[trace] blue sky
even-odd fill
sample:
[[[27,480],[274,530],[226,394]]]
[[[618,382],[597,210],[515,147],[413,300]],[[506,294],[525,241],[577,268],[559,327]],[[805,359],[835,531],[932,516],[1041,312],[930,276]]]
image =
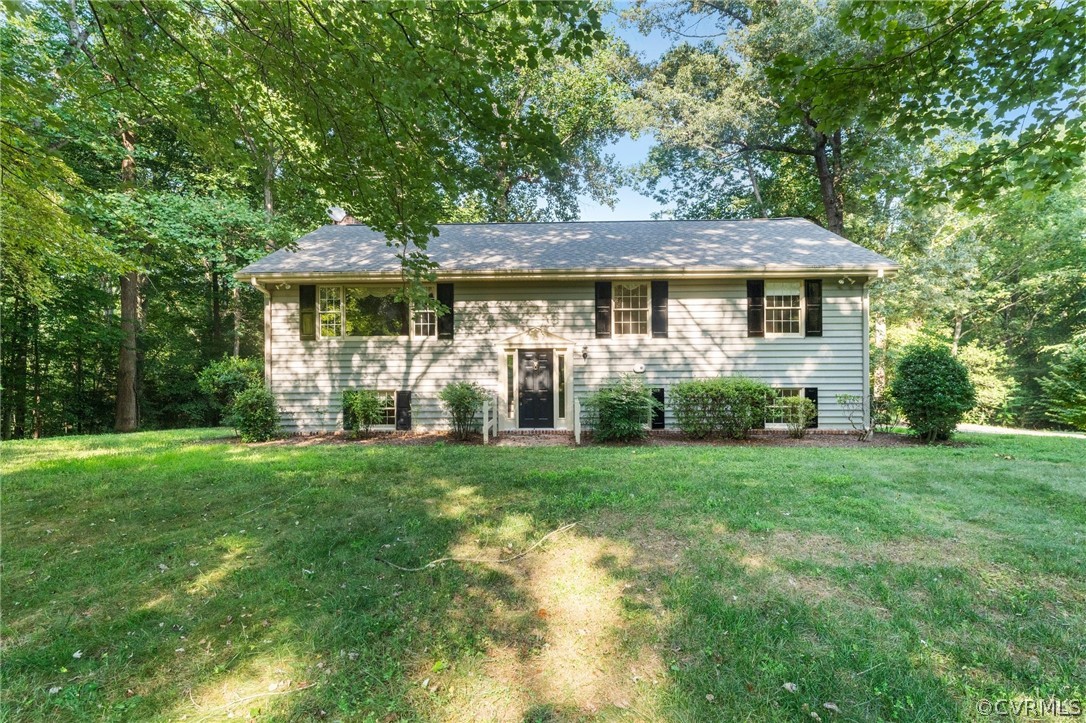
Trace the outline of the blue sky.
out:
[[[617,203],[613,209],[601,205],[583,196],[580,201],[580,219],[586,221],[611,220],[637,220],[650,219],[653,213],[665,208],[654,200],[640,194],[631,187],[621,187],[618,192]],[[616,34],[628,43],[632,50],[646,60],[656,59],[671,45],[671,41],[656,32],[648,36],[641,35],[635,26],[624,27],[615,14],[608,14],[605,21]],[[644,135],[635,140],[627,136],[612,144],[608,151],[621,163],[628,166],[644,161],[652,144],[651,136]],[[617,3],[620,11],[627,3]]]

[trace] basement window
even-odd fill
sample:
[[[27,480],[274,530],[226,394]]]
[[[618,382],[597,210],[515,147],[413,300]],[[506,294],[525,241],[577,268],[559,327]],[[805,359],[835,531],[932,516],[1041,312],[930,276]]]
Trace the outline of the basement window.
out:
[[[775,389],[767,412],[766,421],[766,425],[776,425],[782,427],[787,425],[787,409],[781,402],[782,399],[793,397],[799,397],[802,393],[802,389]]]

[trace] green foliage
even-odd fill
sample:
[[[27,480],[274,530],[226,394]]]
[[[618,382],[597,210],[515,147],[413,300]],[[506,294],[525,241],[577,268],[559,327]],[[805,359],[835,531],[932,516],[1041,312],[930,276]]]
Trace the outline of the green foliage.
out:
[[[874,395],[872,401],[872,420],[876,431],[883,433],[894,433],[905,421],[900,407],[888,393]]]
[[[228,407],[240,392],[252,386],[260,386],[263,382],[263,366],[261,360],[225,356],[221,359],[210,363],[197,376],[197,383],[201,391],[212,398],[215,404],[221,409]]]
[[[810,425],[817,418],[817,408],[813,401],[804,396],[782,397],[776,401],[776,406],[782,410],[789,436],[797,439],[805,437]]]
[[[1018,385],[1010,373],[1010,362],[1004,349],[983,347],[978,342],[970,342],[959,349],[957,357],[968,369],[970,380],[976,392],[976,404],[964,417],[964,421],[979,424],[997,424],[1009,420],[1009,406]]]
[[[729,438],[740,439],[746,438],[752,429],[764,423],[773,391],[770,386],[762,382],[742,377],[725,377],[721,378],[682,381],[670,387],[671,405],[679,427],[683,433],[695,438],[702,438],[719,434]]]
[[[862,48],[833,53],[812,63],[810,56],[792,52],[775,57],[771,77],[795,80],[795,95],[809,101],[822,125],[832,125],[852,117],[868,128],[895,134],[902,143],[936,139],[949,132],[979,137],[980,142],[961,149],[917,179],[935,198],[954,192],[962,205],[999,198],[1010,185],[1020,189],[1014,195],[1035,201],[1080,175],[1086,155],[1086,96],[1081,92],[1086,74],[1086,3],[997,3],[980,0],[958,3],[919,3],[899,0],[874,3],[858,2],[841,3],[837,19],[837,31],[865,44]],[[947,75],[949,65],[958,70]]]
[[[384,406],[382,398],[376,391],[367,389],[343,391],[344,428],[356,432],[369,433],[372,426],[379,424],[383,421],[384,413]]]
[[[454,382],[445,386],[439,393],[439,398],[449,415],[453,434],[457,438],[462,440],[467,438],[469,434],[479,430],[480,426],[479,416],[484,402],[489,398],[485,389],[473,382]]]
[[[274,395],[263,385],[249,387],[238,393],[228,409],[227,420],[236,430],[244,442],[260,442],[270,440],[279,434],[280,428],[279,414]]]
[[[918,344],[906,349],[899,361],[891,387],[891,394],[904,413],[914,434],[928,442],[948,439],[964,416],[975,404],[976,396],[967,368],[944,345]]]
[[[1080,334],[1070,343],[1060,348],[1056,361],[1052,364],[1049,374],[1041,380],[1048,415],[1052,420],[1082,431],[1086,431],[1086,334]]]
[[[845,393],[835,394],[835,399],[839,407],[843,410],[850,425],[859,439],[864,440],[868,434],[868,422],[864,410],[863,396]]]
[[[610,441],[627,442],[642,439],[647,435],[647,428],[654,410],[658,408],[659,402],[653,398],[651,391],[639,376],[627,374],[607,383],[587,398],[584,405],[595,441],[606,442]]]

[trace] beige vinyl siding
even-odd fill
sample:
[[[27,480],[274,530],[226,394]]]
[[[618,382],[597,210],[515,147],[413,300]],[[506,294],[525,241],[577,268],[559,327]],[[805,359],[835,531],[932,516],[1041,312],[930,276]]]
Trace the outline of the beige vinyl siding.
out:
[[[672,280],[669,285],[669,338],[629,337],[595,338],[594,287],[591,281],[551,282],[458,282],[455,286],[455,339],[422,338],[322,339],[305,343],[298,339],[298,288],[271,288],[269,311],[271,385],[284,414],[284,427],[289,431],[326,431],[342,427],[341,392],[351,388],[411,389],[413,425],[416,429],[444,428],[446,422],[436,394],[448,381],[472,380],[491,390],[504,410],[506,389],[499,383],[499,363],[504,364],[503,340],[538,326],[577,345],[572,356],[573,394],[582,399],[600,384],[643,363],[646,384],[665,388],[685,378],[744,374],[781,387],[818,387],[821,428],[848,428],[848,422],[834,400],[837,393],[863,394],[864,386],[862,285],[840,285],[832,277],[823,283],[823,337],[747,338],[746,333],[746,286],[744,280]],[[669,428],[675,423],[668,409],[665,422]]]

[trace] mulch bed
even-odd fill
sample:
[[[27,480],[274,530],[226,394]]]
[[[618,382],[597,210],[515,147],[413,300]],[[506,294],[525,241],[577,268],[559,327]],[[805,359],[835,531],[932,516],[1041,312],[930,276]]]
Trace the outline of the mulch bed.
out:
[[[901,434],[876,434],[869,441],[860,441],[853,433],[827,432],[813,432],[800,439],[792,438],[782,431],[755,431],[747,440],[713,439],[696,440],[685,437],[679,431],[651,431],[646,441],[631,443],[603,443],[593,445],[590,432],[582,436],[582,445],[624,447],[696,446],[747,447],[888,447],[917,446],[921,443],[913,436]],[[482,446],[482,436],[477,434],[463,441],[455,440],[446,432],[372,432],[362,437],[341,433],[299,434],[251,446],[277,446],[304,447],[322,445],[432,446],[436,444]],[[574,446],[572,434],[526,434],[506,433],[491,439],[490,445],[504,447]],[[959,442],[946,445],[961,446]]]

